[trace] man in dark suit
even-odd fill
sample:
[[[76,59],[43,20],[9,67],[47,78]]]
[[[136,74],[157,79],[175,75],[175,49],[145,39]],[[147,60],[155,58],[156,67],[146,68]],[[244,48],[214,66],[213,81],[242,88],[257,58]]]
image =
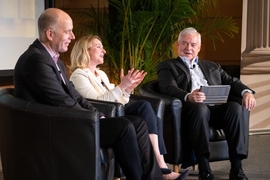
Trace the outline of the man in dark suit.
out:
[[[216,178],[212,173],[209,163],[209,158],[210,154],[209,149],[209,124],[223,128],[224,128],[229,148],[229,152],[231,165],[230,176],[230,180],[248,180],[242,169],[242,159],[247,158],[247,150],[244,144],[244,126],[242,114],[243,108],[250,110],[255,109],[256,102],[253,95],[254,91],[249,88],[238,79],[230,76],[223,70],[219,64],[209,61],[197,59],[201,46],[201,35],[193,28],[187,28],[180,32],[178,39],[178,58],[161,62],[157,67],[158,79],[158,83],[161,93],[178,98],[182,101],[183,105],[182,116],[184,128],[188,134],[190,144],[189,144],[195,153],[199,168],[199,179],[204,180],[213,180]],[[228,102],[223,104],[210,107],[201,102],[206,98],[204,93],[200,92],[200,86],[217,85],[223,85],[231,85],[230,94],[242,98],[242,107],[239,103],[233,102]]]
[[[76,91],[73,85],[68,79],[64,64],[58,59],[59,53],[66,52],[69,44],[75,37],[72,31],[73,27],[73,22],[69,15],[60,9],[51,8],[44,11],[39,17],[38,22],[39,38],[33,42],[25,52],[21,56],[17,62],[15,67],[14,74],[15,93],[17,97],[38,102],[44,104],[60,107],[70,108],[79,110],[90,111],[99,111],[94,107]],[[138,117],[134,116],[111,118],[106,118],[100,111],[100,146],[106,148],[113,147],[116,158],[124,172],[127,179],[132,179],[136,180],[143,179],[153,179],[162,180],[163,176],[155,158],[151,144],[149,139],[147,127],[144,121]]]

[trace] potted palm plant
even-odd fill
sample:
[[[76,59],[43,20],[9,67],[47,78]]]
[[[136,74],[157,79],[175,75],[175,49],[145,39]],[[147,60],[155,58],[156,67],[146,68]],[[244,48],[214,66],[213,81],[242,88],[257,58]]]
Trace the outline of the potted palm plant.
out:
[[[232,18],[221,14],[217,14],[214,19],[207,18],[210,10],[216,8],[218,4],[218,0],[108,0],[109,8],[104,10],[98,8],[96,9],[92,7],[89,10],[78,13],[75,19],[80,22],[85,22],[75,28],[75,33],[80,34],[95,34],[101,37],[104,46],[107,52],[106,61],[110,68],[109,74],[110,78],[113,82],[119,82],[119,76],[114,76],[119,73],[121,68],[127,70],[133,67],[137,69],[143,69],[149,73],[143,81],[146,82],[156,78],[156,65],[163,60],[174,56],[173,51],[173,46],[181,29],[191,26],[202,32],[202,35],[212,39],[213,43],[217,41],[223,41],[222,35],[226,35],[232,37],[238,32],[238,28]]]

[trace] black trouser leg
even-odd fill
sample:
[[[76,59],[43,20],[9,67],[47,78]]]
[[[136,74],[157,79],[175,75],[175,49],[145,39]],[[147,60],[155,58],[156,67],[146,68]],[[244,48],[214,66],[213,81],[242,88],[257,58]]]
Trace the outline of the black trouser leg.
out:
[[[127,180],[148,180],[163,179],[162,175],[155,158],[151,143],[149,138],[148,133],[147,127],[145,123],[141,118],[134,116],[126,116],[118,118],[111,118],[101,119],[100,121],[101,143],[101,147],[113,147],[115,154],[117,160],[123,170]]]
[[[161,121],[157,116],[154,111],[151,105],[148,101],[144,100],[139,100],[141,101],[132,102],[125,105],[125,114],[128,115],[135,115],[141,117],[146,122],[148,129],[149,134],[156,134],[158,135],[159,149],[161,154],[166,154],[167,152],[164,141],[163,136],[163,130],[161,125]]]
[[[247,152],[245,136],[246,132],[245,131],[245,125],[243,113],[244,107],[243,107],[239,104],[235,102],[229,102],[227,103],[219,106],[211,111],[213,115],[213,119],[219,117],[223,117],[219,120],[220,122],[215,121],[213,124],[218,127],[221,126],[224,130],[228,144],[229,148],[230,161],[231,161],[233,169],[237,169],[241,168],[241,160],[247,156]],[[220,113],[215,113],[218,112]]]
[[[140,151],[141,157],[141,162],[143,171],[143,175],[142,179],[145,180],[163,180],[163,177],[156,159],[149,137],[148,129],[143,119],[140,118],[135,116],[124,116],[129,118],[130,119],[134,126],[136,131],[137,137],[138,146]]]
[[[209,129],[210,111],[206,105],[201,103],[192,103],[185,105],[182,112],[182,113],[184,137],[188,139],[184,142],[186,142],[190,143],[187,145],[192,147],[190,148],[193,149],[195,153],[196,158],[198,162],[199,167],[199,171],[202,172],[208,170],[210,170],[209,161],[208,161],[210,153],[209,146]]]
[[[127,179],[132,180],[136,180],[141,179],[142,175],[142,169],[141,165],[140,154],[137,141],[136,132],[132,123],[128,119],[122,118],[107,118],[105,119],[100,119],[100,146],[105,148],[112,147],[114,151],[117,161],[120,165]]]

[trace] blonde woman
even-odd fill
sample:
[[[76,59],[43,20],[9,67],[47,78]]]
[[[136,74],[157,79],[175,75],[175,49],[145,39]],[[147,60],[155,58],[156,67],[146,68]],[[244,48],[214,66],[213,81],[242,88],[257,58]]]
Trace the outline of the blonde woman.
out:
[[[125,115],[135,115],[144,119],[148,127],[150,141],[151,141],[158,164],[163,174],[164,179],[184,179],[188,175],[188,171],[181,175],[170,170],[164,160],[163,154],[165,154],[166,150],[163,138],[162,130],[160,127],[160,119],[155,114],[149,102],[143,100],[131,103],[129,101],[130,94],[134,88],[138,86],[144,78],[147,72],[132,69],[128,71],[127,75],[124,75],[123,70],[121,70],[120,77],[121,81],[119,85],[115,86],[111,84],[106,73],[98,68],[97,66],[104,63],[104,56],[106,52],[103,47],[101,40],[98,36],[93,36],[85,36],[79,39],[75,44],[71,52],[71,64],[70,69],[72,73],[70,79],[73,83],[76,89],[82,96],[86,98],[103,100],[117,102],[121,103],[125,105]]]

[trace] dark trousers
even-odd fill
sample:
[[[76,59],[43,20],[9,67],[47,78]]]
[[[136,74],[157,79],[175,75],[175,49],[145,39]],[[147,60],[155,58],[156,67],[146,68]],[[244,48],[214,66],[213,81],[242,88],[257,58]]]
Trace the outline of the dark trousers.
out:
[[[219,128],[223,128],[225,134],[229,149],[229,153],[230,157],[234,157],[238,155],[245,159],[247,155],[247,149],[245,145],[244,136],[245,132],[244,127],[243,107],[239,104],[235,102],[229,102],[224,104],[215,106],[208,106],[202,103],[190,103],[183,106],[182,116],[184,129],[184,138],[188,139],[189,144],[194,151],[196,156],[197,160],[203,156],[209,158],[210,153],[209,148],[209,126]]]
[[[163,179],[163,177],[155,157],[151,143],[148,134],[148,130],[144,120],[138,117],[134,116],[123,116],[125,117],[110,118],[100,119],[100,146],[104,148],[113,147],[113,148],[117,162],[119,163],[125,175],[127,180],[159,180]]]
[[[166,154],[167,152],[164,141],[163,136],[163,129],[162,127],[160,118],[156,115],[151,105],[148,101],[144,100],[140,100],[135,102],[129,103],[125,105],[125,114],[128,115],[133,115],[141,117],[146,123],[148,128],[149,134],[157,134],[158,136],[159,149],[161,154]]]

